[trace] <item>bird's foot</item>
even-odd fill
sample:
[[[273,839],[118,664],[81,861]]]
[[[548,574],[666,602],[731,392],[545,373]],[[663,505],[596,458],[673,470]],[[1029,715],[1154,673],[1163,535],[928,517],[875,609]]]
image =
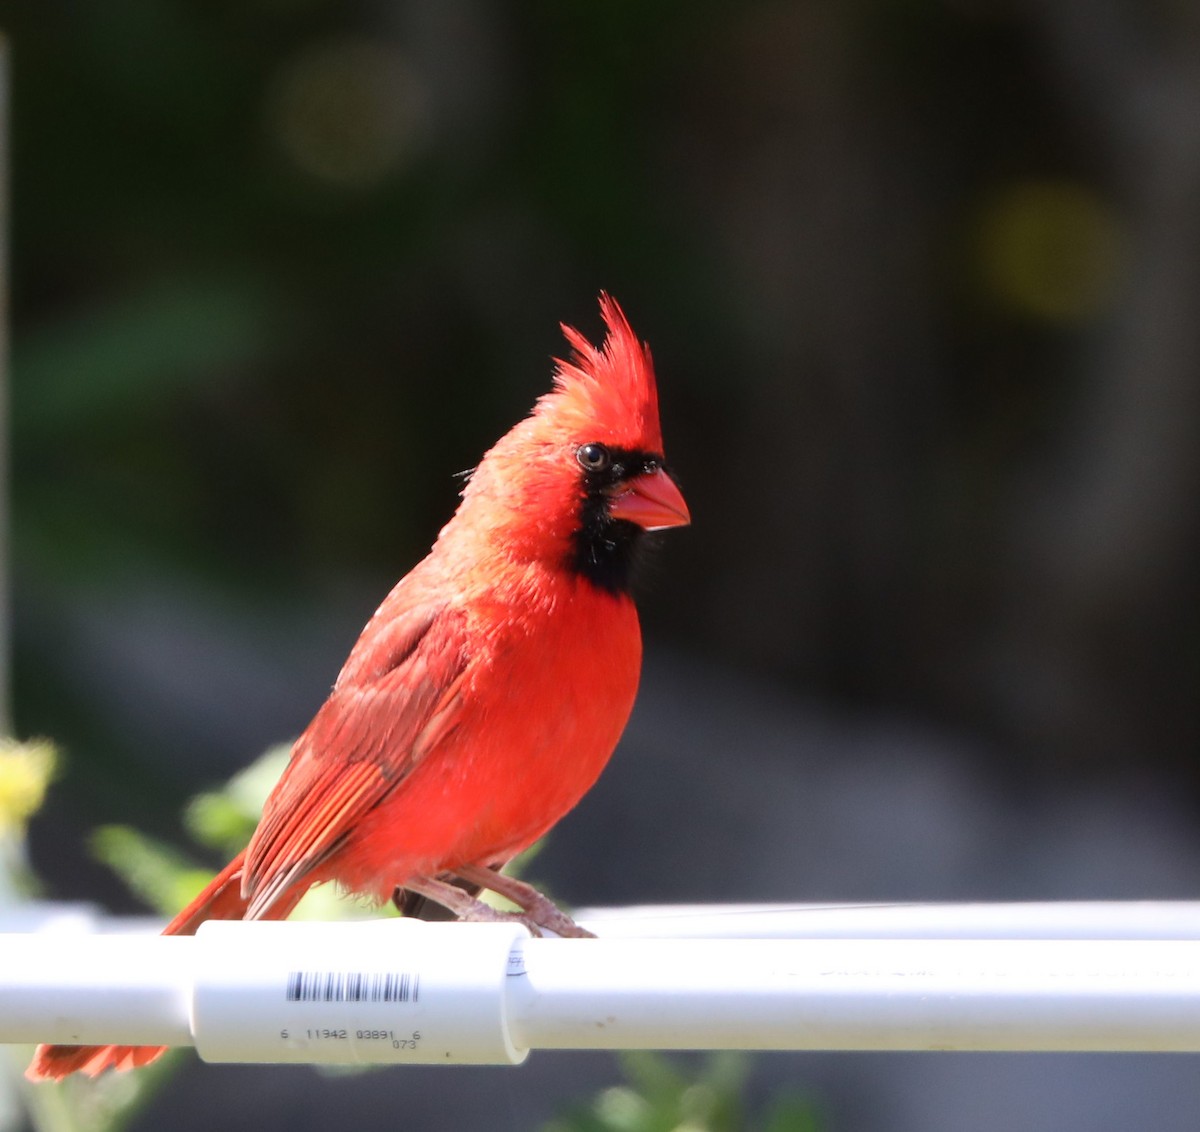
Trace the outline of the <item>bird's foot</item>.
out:
[[[579,925],[543,894],[525,882],[484,867],[469,865],[456,869],[456,874],[463,879],[491,890],[516,904],[534,924],[559,936],[573,938],[595,938],[594,934]]]
[[[548,931],[562,937],[594,938],[593,933],[580,926],[550,900],[530,885],[484,867],[463,866],[454,874],[470,884],[488,888],[519,906],[520,912],[505,912],[488,905],[457,885],[441,878],[425,877],[409,878],[394,898],[399,907],[403,902],[402,892],[416,893],[445,907],[461,920],[472,922],[514,922],[523,924],[537,937]]]

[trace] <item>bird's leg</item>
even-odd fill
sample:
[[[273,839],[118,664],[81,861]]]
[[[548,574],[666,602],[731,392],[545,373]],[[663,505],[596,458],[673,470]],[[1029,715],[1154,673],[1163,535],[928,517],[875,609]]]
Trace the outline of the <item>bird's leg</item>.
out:
[[[503,912],[477,899],[453,883],[433,877],[415,876],[405,880],[404,885],[396,889],[393,899],[400,908],[404,892],[416,893],[446,908],[461,920],[476,922],[518,922],[523,924],[536,936],[542,936],[541,925],[529,914]]]
[[[594,934],[579,925],[555,905],[551,900],[527,883],[485,867],[474,865],[464,865],[455,869],[456,875],[469,882],[491,890],[511,901],[523,910],[530,922],[563,937],[594,938]]]
[[[445,921],[457,919],[456,914],[444,905],[421,894],[399,886],[393,893],[393,903],[402,916],[430,921]],[[453,885],[463,891],[468,897],[476,897],[480,891],[478,886],[462,880],[450,874],[443,874],[439,879]]]

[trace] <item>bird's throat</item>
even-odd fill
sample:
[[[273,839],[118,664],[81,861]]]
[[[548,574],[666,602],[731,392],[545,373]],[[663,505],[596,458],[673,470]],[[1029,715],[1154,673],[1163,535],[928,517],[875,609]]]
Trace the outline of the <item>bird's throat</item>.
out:
[[[569,568],[592,585],[615,596],[627,595],[631,592],[638,562],[646,541],[646,532],[632,522],[611,519],[602,500],[586,500],[582,509],[581,522],[573,537]]]

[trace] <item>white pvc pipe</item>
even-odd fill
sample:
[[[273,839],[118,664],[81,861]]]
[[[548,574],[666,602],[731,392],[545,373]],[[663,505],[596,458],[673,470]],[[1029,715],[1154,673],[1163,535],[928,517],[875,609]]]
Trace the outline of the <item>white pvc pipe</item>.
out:
[[[1200,901],[1062,901],[1054,902],[976,903],[665,905],[580,909],[575,917],[605,938],[822,938],[1079,939],[1200,939]]]
[[[511,1040],[508,1012],[509,968],[529,932],[514,924],[426,924],[419,921],[379,920],[362,922],[298,924],[223,922],[203,924],[196,939],[198,955],[192,1010],[193,1034],[198,1053],[207,1060],[224,1062],[419,1063],[516,1064],[528,1055]]]
[[[1003,903],[929,903],[654,905],[579,909],[575,918],[605,938],[827,938],[1200,939],[1200,901],[1059,901]],[[59,932],[126,934],[133,932],[158,933],[163,923],[150,917],[109,918],[90,905],[41,903],[0,911],[0,937],[6,933]]]
[[[0,1043],[41,1041],[70,1044],[117,1043],[192,1045],[189,1015],[192,978],[195,955],[193,938],[140,935],[86,935],[56,934],[0,935]]]
[[[652,1048],[1200,1051],[1200,941],[1177,939],[769,939],[530,939],[514,924],[443,924],[388,920],[352,923],[209,923],[194,938],[66,933],[0,936],[0,1041],[196,1045],[206,1060],[331,1063],[515,1063],[532,1048]]]
[[[582,1048],[950,1050],[1200,1051],[1200,943],[1175,941],[815,940],[659,940],[583,940],[570,950],[557,941],[529,940],[523,946],[527,977],[513,983],[509,1004],[514,1042],[536,1048]]]

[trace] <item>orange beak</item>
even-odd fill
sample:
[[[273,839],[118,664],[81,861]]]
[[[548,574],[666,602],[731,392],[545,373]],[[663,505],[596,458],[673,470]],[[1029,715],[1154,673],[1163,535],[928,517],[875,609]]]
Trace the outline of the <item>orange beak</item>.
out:
[[[612,517],[633,522],[648,532],[690,524],[690,512],[678,487],[664,470],[641,473],[623,484],[611,498],[609,512]]]

